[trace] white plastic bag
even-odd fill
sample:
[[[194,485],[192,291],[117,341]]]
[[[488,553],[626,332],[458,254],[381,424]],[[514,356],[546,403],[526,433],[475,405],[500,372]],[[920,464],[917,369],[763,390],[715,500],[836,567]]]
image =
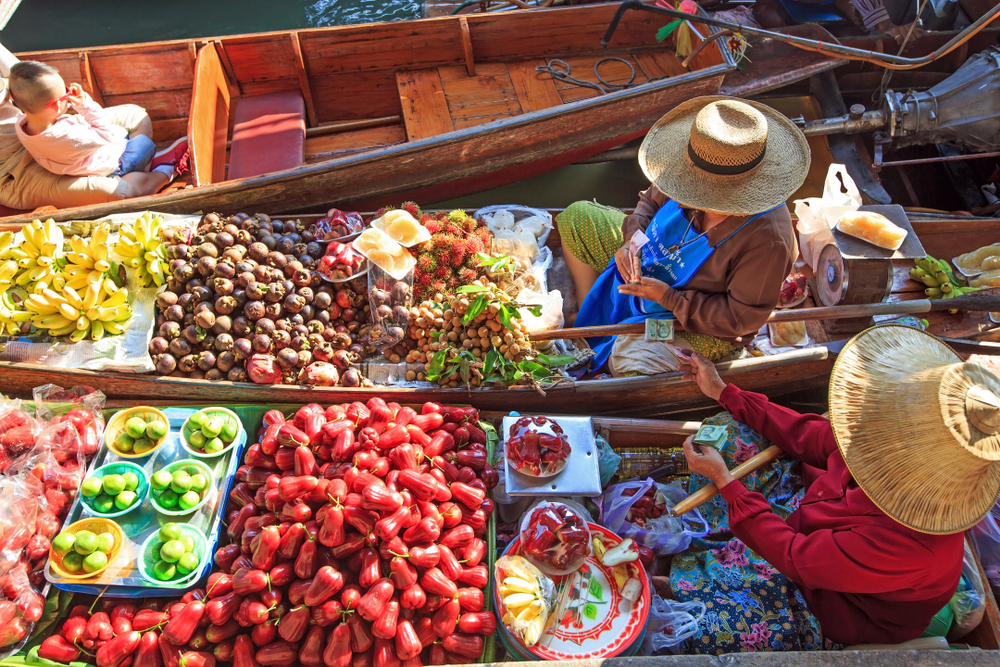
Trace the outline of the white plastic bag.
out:
[[[799,243],[804,260],[814,269],[821,251],[826,245],[835,243],[831,230],[844,213],[857,210],[862,202],[859,190],[843,164],[830,164],[825,183],[823,198],[813,197],[794,201]]]
[[[536,317],[525,308],[520,310],[524,324],[528,327],[529,333],[562,328],[564,324],[563,299],[560,290],[554,290],[546,294],[527,289],[520,291],[516,298],[517,303],[529,305],[542,305],[541,315]]]
[[[674,648],[686,640],[699,634],[699,623],[706,611],[706,605],[696,601],[683,603],[672,600],[665,600],[655,595],[651,597],[651,605],[646,635],[640,653],[645,656],[654,656],[661,650]]]

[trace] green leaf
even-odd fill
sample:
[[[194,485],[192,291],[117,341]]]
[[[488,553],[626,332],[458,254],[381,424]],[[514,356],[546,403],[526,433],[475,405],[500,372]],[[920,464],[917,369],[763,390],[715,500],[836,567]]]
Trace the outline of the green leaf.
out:
[[[466,358],[462,358],[459,369],[460,376],[465,383],[469,383],[471,376],[471,362]]]
[[[446,361],[446,350],[441,350],[432,357],[426,377],[428,381],[433,381],[440,378]]]
[[[506,329],[513,330],[513,326],[512,317],[518,315],[517,310],[511,308],[505,304],[501,304],[499,314],[502,323]]]
[[[484,360],[483,373],[484,377],[491,377],[499,359],[501,358],[499,354],[495,349],[491,349],[485,356]]]
[[[660,28],[656,34],[656,39],[658,42],[662,42],[668,37],[681,25],[682,21],[678,19]]]
[[[554,355],[550,356],[539,352],[537,355],[539,361],[547,366],[554,367],[564,366],[576,361],[576,357],[569,355]]]
[[[535,317],[540,317],[542,312],[542,305],[533,305],[531,306],[525,306],[529,313],[530,313]]]
[[[548,368],[532,361],[524,361],[518,364],[520,370],[529,374],[536,379],[542,379],[551,377],[552,373]]]
[[[495,258],[481,252],[477,252],[476,255],[482,265],[487,266],[491,265],[496,262],[498,258]]]
[[[470,305],[463,317],[463,325],[467,325],[479,315],[481,314],[488,304],[487,295],[481,293]]]
[[[462,286],[456,289],[456,293],[461,294],[476,293],[484,291],[489,288],[479,284],[471,284]]]

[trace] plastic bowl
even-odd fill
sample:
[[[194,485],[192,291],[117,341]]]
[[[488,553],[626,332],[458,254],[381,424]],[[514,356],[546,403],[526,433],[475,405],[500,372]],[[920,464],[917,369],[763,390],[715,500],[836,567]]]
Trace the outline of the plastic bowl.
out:
[[[183,459],[172,463],[161,469],[172,473],[178,470],[185,470],[190,474],[200,473],[205,476],[208,481],[208,487],[198,504],[188,509],[168,509],[159,504],[158,498],[151,490],[150,497],[155,510],[162,515],[171,516],[184,516],[194,513],[204,505],[214,489],[214,475],[209,466],[202,462],[194,459]]]
[[[148,457],[157,451],[166,441],[169,435],[169,420],[163,412],[152,407],[141,406],[119,411],[109,421],[105,430],[105,443],[110,451],[118,457],[126,459],[139,459]],[[114,444],[117,438],[124,430],[125,423],[132,417],[142,417],[146,422],[156,419],[168,425],[167,435],[157,441],[154,447],[146,453],[137,455],[131,452],[126,453],[118,450]]]
[[[206,537],[201,531],[187,523],[179,523],[182,534],[190,536],[194,539],[195,545],[194,553],[199,557],[199,567],[187,574],[177,574],[169,580],[162,580],[155,577],[152,571],[157,561],[156,553],[162,543],[159,537],[159,531],[152,533],[142,544],[140,550],[140,556],[137,560],[137,565],[143,578],[154,585],[167,586],[174,588],[183,588],[194,581],[204,569],[205,559],[209,557],[209,549]]]
[[[124,545],[124,534],[120,526],[110,519],[97,517],[79,520],[59,532],[69,532],[75,535],[81,531],[87,530],[97,535],[109,531],[114,537],[114,544],[107,556],[108,565],[96,571],[87,573],[82,571],[75,573],[70,573],[62,567],[63,555],[56,554],[54,550],[50,548],[49,560],[52,571],[60,578],[74,580],[79,580],[97,577],[114,562]]]
[[[206,413],[213,416],[217,415],[235,421],[238,427],[238,431],[235,437],[228,445],[218,452],[209,454],[197,449],[188,442],[188,438],[194,429],[190,424],[190,415],[182,425],[180,439],[183,449],[196,458],[209,459],[221,456],[246,439],[246,434],[241,421],[233,411],[220,407],[213,407],[195,411]]]
[[[112,518],[121,516],[139,507],[148,493],[150,488],[148,477],[143,468],[133,463],[126,461],[119,461],[102,466],[86,477],[101,477],[112,474],[122,474],[126,472],[134,472],[139,479],[139,484],[135,491],[137,497],[131,506],[124,510],[117,509],[113,512],[105,513],[97,511],[93,506],[93,498],[86,497],[81,494],[81,501],[87,513],[97,517]]]

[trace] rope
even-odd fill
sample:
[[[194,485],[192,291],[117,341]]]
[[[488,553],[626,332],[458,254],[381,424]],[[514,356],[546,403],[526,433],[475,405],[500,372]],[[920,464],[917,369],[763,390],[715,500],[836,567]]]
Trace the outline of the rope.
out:
[[[928,3],[928,0],[923,0],[920,4],[915,19],[911,24],[901,44],[897,55],[901,56],[905,50],[910,39]],[[879,88],[872,96],[872,103],[879,103],[888,89],[894,70],[888,69],[884,69]]]
[[[642,82],[635,82],[636,72],[634,67],[628,60],[617,57],[605,57],[596,62],[594,66],[595,77],[600,83],[579,79],[571,76],[571,68],[568,63],[560,59],[553,59],[548,61],[547,65],[536,67],[536,71],[549,74],[556,80],[572,85],[589,88],[597,91],[602,94],[623,90],[633,87],[666,79],[669,75],[648,79]],[[629,80],[622,84],[617,84],[606,81],[601,75],[599,71],[602,64],[609,61],[616,61],[624,64],[630,69],[630,75]]]

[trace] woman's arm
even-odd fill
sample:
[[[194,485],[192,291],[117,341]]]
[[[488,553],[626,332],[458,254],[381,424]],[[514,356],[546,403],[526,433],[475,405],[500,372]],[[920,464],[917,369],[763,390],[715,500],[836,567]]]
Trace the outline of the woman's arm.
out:
[[[633,214],[626,217],[622,226],[623,237],[626,245],[637,230],[645,231],[656,212],[668,199],[652,184],[646,191],[641,192]]]

